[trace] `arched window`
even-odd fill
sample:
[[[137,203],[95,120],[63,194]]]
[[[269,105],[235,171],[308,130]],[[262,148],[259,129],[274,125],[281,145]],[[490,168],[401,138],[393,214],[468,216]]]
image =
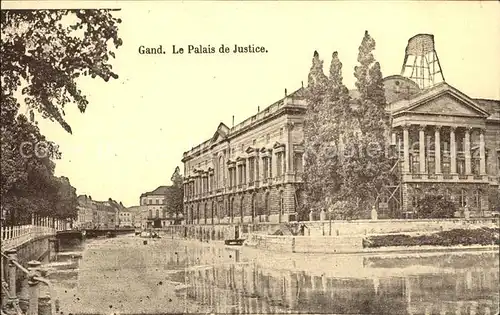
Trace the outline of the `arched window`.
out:
[[[215,203],[216,202],[212,201],[211,208],[211,215],[212,223],[214,223],[215,213],[216,215]]]
[[[234,203],[234,197],[232,197],[230,201],[229,207],[228,211],[229,211],[228,215],[231,219],[231,220],[233,219]]]
[[[204,221],[205,225],[207,223],[207,219],[208,213],[207,203],[205,203],[204,206]]]
[[[160,216],[159,212],[160,213],[159,209],[158,208],[156,211],[156,218],[159,218]]]
[[[269,192],[266,192],[265,195],[264,206],[265,204],[265,213],[266,215],[270,215],[270,211],[269,196]]]
[[[252,220],[253,222],[257,214],[256,211],[256,201],[255,194],[252,194],[251,204]]]
[[[284,213],[284,202],[283,191],[280,191],[279,198],[279,204],[280,214],[283,215]]]
[[[467,191],[465,189],[461,189],[460,196],[460,200],[459,198],[460,203],[460,207],[465,207],[467,204]]]
[[[152,212],[151,208],[148,212],[148,217],[151,218],[152,218]]]

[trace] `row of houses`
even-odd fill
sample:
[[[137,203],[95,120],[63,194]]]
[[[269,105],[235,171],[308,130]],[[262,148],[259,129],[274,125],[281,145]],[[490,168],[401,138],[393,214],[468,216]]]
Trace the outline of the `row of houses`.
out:
[[[91,196],[84,195],[80,195],[77,197],[78,205],[77,207],[78,211],[78,216],[75,225],[81,228],[105,228],[128,227],[134,227],[134,216],[132,212],[128,211],[126,207],[120,202],[118,202],[110,198],[106,201],[99,201],[93,200]]]

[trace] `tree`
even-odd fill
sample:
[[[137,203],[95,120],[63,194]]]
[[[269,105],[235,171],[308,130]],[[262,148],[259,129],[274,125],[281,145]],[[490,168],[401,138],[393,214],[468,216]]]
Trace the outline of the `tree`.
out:
[[[106,81],[117,77],[108,61],[115,56],[115,52],[107,48],[110,41],[117,48],[122,45],[122,41],[118,36],[119,19],[113,17],[110,10],[1,10],[1,44],[0,48],[2,59],[2,97],[13,97],[20,88],[24,98],[24,103],[32,110],[31,114],[33,118],[33,110],[40,112],[42,117],[57,121],[67,132],[71,133],[71,128],[64,118],[64,108],[66,104],[73,102],[77,105],[80,111],[84,112],[88,104],[87,99],[78,88],[76,79],[81,76],[100,77]]]
[[[380,66],[375,60],[372,52],[375,48],[375,40],[366,32],[359,48],[358,61],[360,65],[355,67],[356,87],[359,92],[359,98],[355,100],[356,107],[352,114],[357,119],[356,130],[346,135],[346,150],[350,153],[344,156],[340,172],[343,178],[342,190],[340,195],[342,199],[348,199],[353,200],[356,208],[357,217],[362,217],[366,211],[371,208],[371,205],[376,204],[377,198],[384,186],[391,182],[389,173],[391,166],[391,162],[385,153],[387,149],[387,138],[390,125],[389,115],[385,111],[386,103]]]
[[[309,205],[313,209],[320,207],[320,203],[324,198],[323,188],[320,179],[322,170],[319,163],[318,154],[322,146],[321,138],[319,136],[320,123],[319,119],[320,113],[325,99],[328,86],[328,80],[323,71],[323,61],[319,59],[319,55],[316,50],[313,56],[311,68],[308,77],[308,86],[305,92],[307,103],[307,108],[304,120],[304,178],[305,185],[304,189],[305,195],[305,203]],[[303,214],[298,215],[303,217]]]
[[[176,224],[181,220],[178,215],[183,214],[183,178],[180,172],[179,166],[178,168],[177,166],[174,172],[171,177],[172,185],[166,189],[165,196],[166,204],[165,209],[170,216],[170,217],[175,218]]]
[[[332,59],[330,67],[327,90],[323,105],[320,109],[319,120],[319,135],[320,141],[323,145],[318,155],[319,164],[322,171],[320,174],[320,183],[324,188],[325,196],[324,194],[326,208],[331,208],[339,199],[339,191],[343,183],[343,179],[339,171],[342,161],[342,151],[345,135],[357,126],[353,120],[352,113],[350,106],[351,101],[347,87],[343,83],[342,64],[336,51],[332,55]]]
[[[113,17],[110,10],[1,10],[0,15],[1,36],[0,51],[2,70],[0,75],[2,96],[0,100],[1,142],[1,158],[2,174],[1,178],[2,214],[8,217],[10,224],[27,223],[32,213],[44,216],[75,217],[76,211],[74,205],[75,189],[69,184],[69,180],[54,178],[54,159],[61,157],[58,149],[42,135],[34,120],[34,112],[38,111],[42,117],[57,121],[70,134],[72,130],[64,118],[64,106],[69,103],[75,103],[81,112],[85,111],[88,102],[77,86],[77,78],[83,76],[100,77],[106,81],[117,77],[108,61],[116,54],[109,48],[110,41],[116,49],[123,43],[117,34],[117,26],[121,21]],[[29,118],[18,114],[20,103],[19,95],[23,95],[22,101],[30,111]],[[46,144],[42,147],[36,145],[40,143]]]
[[[426,193],[420,200],[417,209],[417,218],[453,218],[455,213],[458,209],[457,204],[446,198],[444,195],[435,193]]]

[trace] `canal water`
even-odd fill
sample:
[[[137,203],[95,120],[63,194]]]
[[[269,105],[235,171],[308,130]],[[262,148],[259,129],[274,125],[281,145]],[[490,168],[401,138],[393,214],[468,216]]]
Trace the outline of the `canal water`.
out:
[[[141,238],[131,236],[122,236],[115,239],[94,239],[81,244],[62,244],[60,253],[52,257],[52,261],[46,265],[50,269],[49,277],[61,294],[67,293],[75,298],[72,302],[60,301],[67,304],[84,298],[84,292],[98,291],[104,301],[106,296],[124,294],[110,291],[114,284],[113,276],[106,275],[106,285],[99,282],[99,265],[92,260],[96,274],[92,276],[91,287],[87,287],[83,270],[88,273],[90,269],[86,259],[93,260],[91,252],[97,253],[96,248],[104,248],[97,255],[113,265],[105,265],[106,272],[118,266],[127,269],[128,274],[135,272],[141,273],[127,284],[123,277],[115,286],[141,287],[140,279],[149,279],[141,285],[152,292],[146,296],[154,300],[157,286],[149,283],[159,283],[171,287],[177,298],[156,302],[156,310],[163,309],[165,313],[173,312],[172,303],[183,303],[183,312],[242,314],[309,313],[322,314],[480,314],[497,314],[499,310],[499,254],[495,252],[481,252],[375,255],[323,255],[281,254],[262,251],[246,247],[232,247],[217,243],[165,239],[151,240],[146,246]],[[138,301],[128,305],[115,303],[109,307],[120,314],[149,313]],[[66,314],[67,305],[59,305],[62,312]],[[137,295],[143,294],[137,288]]]

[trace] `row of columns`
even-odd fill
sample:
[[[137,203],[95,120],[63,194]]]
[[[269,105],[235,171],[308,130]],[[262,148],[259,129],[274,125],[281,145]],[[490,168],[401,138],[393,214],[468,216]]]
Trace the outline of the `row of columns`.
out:
[[[449,126],[450,132],[450,174],[457,174],[457,160],[456,137],[455,132],[457,127],[453,126]],[[419,163],[420,173],[423,173],[426,168],[425,131],[426,125],[419,125]],[[403,125],[403,144],[404,164],[403,168],[405,173],[410,173],[409,155],[410,147],[410,140],[409,133],[410,125]],[[471,161],[471,145],[470,136],[472,128],[465,127],[465,133],[464,151],[465,159],[465,174],[468,175],[472,174]],[[435,140],[435,174],[442,174],[441,165],[441,143],[440,134],[441,126],[434,126]],[[480,135],[479,151],[480,155],[480,175],[486,175],[486,153],[484,135],[484,129],[480,128]]]

